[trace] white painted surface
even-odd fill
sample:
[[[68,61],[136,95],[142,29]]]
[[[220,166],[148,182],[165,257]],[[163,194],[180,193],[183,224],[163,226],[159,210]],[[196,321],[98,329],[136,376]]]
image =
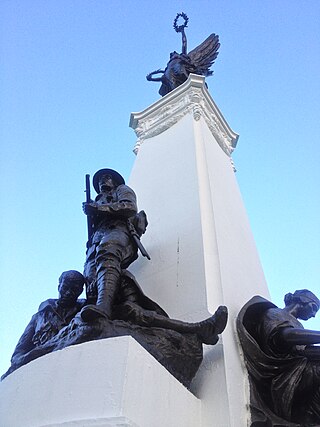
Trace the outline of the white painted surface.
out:
[[[201,424],[200,401],[181,384],[131,337],[120,337],[90,342],[70,347],[42,357],[17,370],[6,378],[0,385],[0,426],[5,427],[85,427],[89,426],[102,427],[194,427]]]
[[[164,308],[171,317],[188,320],[201,320],[215,311],[218,305],[225,304],[229,311],[229,323],[218,346],[205,348],[205,359],[192,385],[192,389],[202,400],[202,427],[223,426],[239,427],[247,425],[247,388],[246,375],[241,364],[235,326],[235,319],[242,306],[254,295],[259,294],[268,298],[269,294],[248,220],[236,180],[230,155],[236,144],[237,136],[227,124],[204,86],[199,87],[199,79],[192,76],[179,92],[174,91],[141,113],[133,113],[130,121],[138,136],[138,151],[129,184],[138,195],[139,208],[146,211],[150,224],[142,240],[151,257],[151,262],[141,258],[130,267],[144,290]],[[184,114],[181,113],[180,104],[184,105]],[[190,104],[184,104],[187,98]]]
[[[147,231],[142,240],[151,257],[151,261],[141,258],[130,267],[130,271],[138,274],[139,280],[147,294],[154,298],[172,317],[185,318],[208,316],[205,292],[199,292],[199,283],[205,284],[204,260],[197,173],[195,158],[195,150],[193,132],[193,116],[187,115],[171,128],[159,135],[145,141],[141,147],[136,160],[130,180],[130,184],[137,192],[139,207],[145,209],[147,213],[149,224]]]

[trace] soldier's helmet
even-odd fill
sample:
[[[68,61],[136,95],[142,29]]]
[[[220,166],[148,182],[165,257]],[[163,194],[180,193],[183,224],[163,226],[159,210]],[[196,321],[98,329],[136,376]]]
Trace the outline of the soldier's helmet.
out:
[[[105,169],[101,169],[94,174],[93,179],[93,186],[96,192],[99,193],[99,182],[100,178],[104,175],[110,175],[117,186],[124,184],[125,184],[125,181],[123,177],[116,171],[112,169],[104,168]]]

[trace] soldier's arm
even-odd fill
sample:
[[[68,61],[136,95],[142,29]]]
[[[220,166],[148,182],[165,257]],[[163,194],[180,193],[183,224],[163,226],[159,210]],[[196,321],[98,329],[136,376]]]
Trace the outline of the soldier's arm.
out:
[[[136,196],[133,190],[129,187],[125,185],[120,185],[117,190],[118,201],[109,203],[104,205],[98,205],[97,212],[102,213],[104,212],[112,216],[120,216],[128,218],[136,214],[137,212],[137,207]]]
[[[83,202],[82,205],[83,212],[87,215],[94,215],[98,213],[98,206],[96,202],[92,202],[88,203],[87,202]]]

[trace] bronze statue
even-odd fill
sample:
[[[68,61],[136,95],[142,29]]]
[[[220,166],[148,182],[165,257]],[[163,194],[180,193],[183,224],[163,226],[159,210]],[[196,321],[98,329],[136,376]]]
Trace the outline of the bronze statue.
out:
[[[251,404],[253,425],[270,426],[297,426],[320,426],[320,347],[313,345],[320,343],[320,331],[304,329],[298,319],[307,320],[315,316],[320,307],[319,299],[310,291],[304,289],[285,295],[285,308],[281,309],[263,298],[257,296],[251,299],[243,308],[238,316],[237,325],[239,337],[243,348],[245,360],[249,375],[251,388]]]
[[[199,367],[203,356],[202,344],[214,345],[227,325],[228,313],[226,306],[220,306],[213,315],[203,321],[192,323],[169,318],[167,314],[160,306],[145,295],[134,277],[126,268],[138,257],[138,248],[142,254],[151,259],[139,240],[147,226],[147,219],[144,211],[137,212],[136,196],[132,189],[126,185],[122,176],[112,169],[101,169],[93,176],[93,186],[98,194],[94,202],[90,197],[90,179],[86,176],[87,196],[83,208],[88,220],[88,241],[84,276],[77,272],[66,272],[62,274],[59,284],[59,299],[46,301],[40,305],[39,311],[32,319],[16,348],[12,360],[12,365],[3,378],[19,367],[45,354],[73,345],[99,339],[130,335],[138,342],[179,380],[188,387]],[[77,300],[86,283],[87,300]]]
[[[170,59],[165,69],[163,70],[159,69],[148,74],[146,77],[148,81],[154,81],[162,83],[159,93],[162,97],[186,81],[190,73],[192,73],[206,76],[210,76],[214,73],[210,69],[218,55],[218,50],[220,46],[218,35],[212,34],[203,42],[187,54],[187,40],[185,32],[188,22],[188,16],[184,13],[178,13],[174,21],[173,26],[176,32],[180,32],[182,35],[182,52],[180,54],[175,51],[170,54]],[[180,25],[177,24],[180,17],[184,19],[184,23]],[[152,77],[158,74],[163,74],[159,77]]]
[[[138,238],[145,232],[147,221],[144,212],[137,213],[136,195],[132,189],[126,185],[122,176],[117,172],[111,169],[101,169],[93,176],[93,185],[98,195],[94,201],[84,202],[83,207],[84,213],[91,218],[92,229],[88,245],[87,256],[84,273],[88,283],[89,296],[96,288],[97,298],[96,303],[87,305],[82,311],[81,315],[84,321],[90,321],[102,316],[111,319],[114,300],[118,290],[121,269],[126,268],[137,258]],[[136,239],[131,236],[132,232]]]
[[[19,342],[12,358],[12,366],[2,377],[2,379],[21,366],[46,354],[74,345],[94,340],[130,335],[151,354],[173,375],[188,388],[201,363],[203,355],[202,344],[214,345],[218,342],[218,337],[225,329],[228,317],[227,307],[220,306],[212,316],[203,321],[192,323],[171,319],[161,307],[145,295],[133,275],[126,270],[122,270],[112,312],[112,321],[104,316],[99,316],[94,320],[84,321],[79,310],[86,304],[86,300],[75,300],[76,296],[83,290],[83,279],[81,275],[78,289],[76,282],[72,293],[66,291],[66,287],[60,288],[60,296],[59,300],[48,300],[41,304],[39,313],[35,314]],[[67,316],[61,314],[57,307],[60,300],[67,303]],[[33,332],[39,330],[37,334]]]
[[[133,324],[145,327],[159,328],[171,330],[181,333],[196,334],[201,342],[205,344],[213,345],[218,342],[218,335],[222,333],[226,326],[228,317],[227,307],[223,306],[219,306],[215,313],[210,317],[202,321],[193,323],[186,322],[169,318],[168,314],[157,304],[145,295],[133,275],[127,271],[122,271],[121,282],[118,294],[115,300],[115,305],[113,315],[113,319],[124,320]]]
[[[56,336],[61,329],[68,325],[77,313],[81,310],[85,303],[85,300],[77,300],[84,288],[85,280],[82,274],[74,270],[70,270],[62,273],[59,279],[59,283],[58,287],[59,295],[59,299],[49,299],[41,303],[39,307],[39,311],[33,315],[18,343],[11,358],[11,366],[3,378],[18,368],[43,354],[39,349],[43,346],[55,336]]]

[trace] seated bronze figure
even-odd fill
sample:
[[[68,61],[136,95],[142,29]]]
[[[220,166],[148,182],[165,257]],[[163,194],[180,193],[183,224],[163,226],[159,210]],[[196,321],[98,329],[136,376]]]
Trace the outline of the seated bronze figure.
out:
[[[315,316],[320,307],[319,299],[311,292],[304,289],[285,295],[285,305],[283,309],[277,307],[269,301],[259,296],[253,297],[240,311],[237,321],[238,333],[243,350],[245,362],[249,374],[251,394],[250,398],[252,417],[252,426],[320,426],[320,348],[314,344],[320,344],[320,331],[306,330],[297,319],[307,320]]]
[[[86,301],[83,299],[78,299],[83,290],[85,282],[84,276],[80,272],[73,270],[62,272],[59,281],[58,289],[59,295],[59,299],[49,299],[44,301],[40,304],[38,312],[34,314],[18,342],[11,359],[11,365],[8,371],[2,377],[2,379],[18,368],[47,353],[52,350],[47,350],[47,346],[58,334],[61,330],[67,326],[74,317],[84,306]]]

